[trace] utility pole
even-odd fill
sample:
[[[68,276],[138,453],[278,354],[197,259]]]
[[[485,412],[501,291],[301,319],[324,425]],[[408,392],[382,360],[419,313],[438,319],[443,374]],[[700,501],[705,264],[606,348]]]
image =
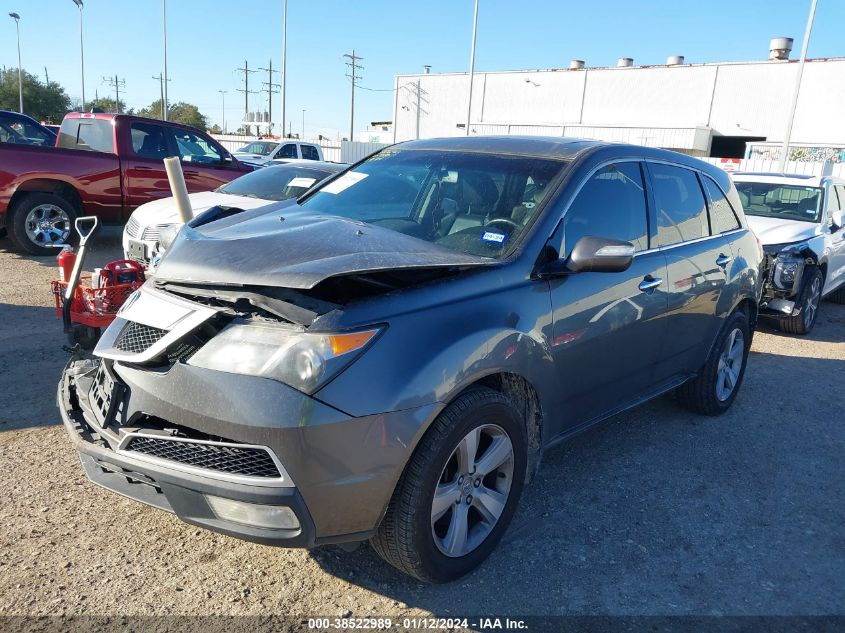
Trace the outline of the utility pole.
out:
[[[812,0],[809,15],[807,20],[797,72],[787,124],[786,130],[779,163],[779,172],[783,173],[785,171],[795,114],[799,96],[801,81],[805,64],[807,52],[815,15],[817,0]]]
[[[163,0],[162,4],[163,8],[163,29],[164,51],[164,74],[163,105],[162,109],[163,115],[163,120],[167,121],[169,107],[168,106],[168,77],[167,54],[167,1]]]
[[[268,72],[268,82],[263,82],[263,85],[268,87],[263,91],[268,93],[269,102],[268,106],[270,118],[270,124],[268,131],[272,128],[273,111],[272,108],[272,95],[279,92],[275,88],[280,88],[281,84],[273,83],[273,73],[279,74],[279,71],[273,71],[272,59],[269,60],[269,68],[260,68],[257,70]]]
[[[82,101],[81,111],[85,111],[85,95],[84,62],[83,24],[83,0],[71,0],[79,7],[80,25],[80,54]]]
[[[353,48],[351,54],[344,54],[344,57],[351,60],[345,63],[349,67],[350,73],[346,76],[351,78],[351,107],[349,140],[353,141],[354,128],[355,94],[356,83],[360,77],[357,72],[359,70],[363,70],[363,66],[356,63],[359,61],[364,59],[356,55]]]
[[[222,97],[222,113],[223,133],[225,134],[227,129],[226,125],[225,102],[225,94],[228,92],[224,90],[218,90]]]
[[[117,74],[113,77],[103,77],[103,81],[107,83],[109,86],[115,90],[116,100],[116,108],[118,113],[121,113],[119,94],[121,88],[125,88],[125,79],[119,79]]]
[[[249,94],[257,94],[257,91],[250,91],[248,85],[249,74],[259,72],[256,70],[249,70],[247,60],[245,60],[244,67],[236,69],[236,72],[244,72],[244,89],[238,89],[236,90],[244,93],[245,103],[245,108],[244,123],[248,122],[249,109],[248,102]]]
[[[48,71],[46,66],[46,64],[44,68],[45,70],[45,80],[47,85],[49,85],[49,76]]]
[[[474,76],[476,41],[478,14],[478,0],[475,0],[472,40],[471,45],[470,67],[469,76],[469,92],[467,112],[466,127],[465,132],[468,137],[470,134],[470,125]]]
[[[152,79],[159,81],[160,85],[160,116],[161,120],[166,121],[165,104],[165,88],[164,77],[161,73],[157,76],[152,76]]]
[[[282,137],[285,138],[286,104],[286,34],[287,12],[287,0],[283,0],[283,26],[282,41],[282,60],[281,83],[281,111],[282,133]]]

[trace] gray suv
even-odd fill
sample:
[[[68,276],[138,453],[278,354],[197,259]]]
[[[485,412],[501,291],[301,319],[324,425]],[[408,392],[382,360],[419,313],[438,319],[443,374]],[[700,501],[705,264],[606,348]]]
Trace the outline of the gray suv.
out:
[[[90,479],[105,488],[168,511],[189,523],[241,538],[271,545],[306,547],[368,540],[385,561],[426,582],[450,581],[475,568],[492,552],[514,514],[524,484],[536,472],[545,449],[610,416],[674,389],[681,404],[709,416],[728,410],[742,383],[761,290],[761,247],[747,227],[735,189],[724,171],[669,151],[562,138],[481,137],[415,141],[382,150],[298,199],[250,211],[215,206],[188,223],[168,248],[155,277],[128,300],[90,358],[69,362],[57,395],[64,423]]]

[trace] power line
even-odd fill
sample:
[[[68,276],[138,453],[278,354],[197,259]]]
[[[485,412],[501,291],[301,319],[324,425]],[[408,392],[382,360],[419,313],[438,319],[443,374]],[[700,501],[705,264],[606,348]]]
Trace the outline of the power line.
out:
[[[237,91],[244,93],[245,101],[245,112],[244,121],[248,120],[249,112],[248,100],[249,94],[258,94],[258,91],[250,91],[248,85],[249,74],[259,72],[256,70],[249,70],[247,61],[245,60],[243,68],[235,68],[236,72],[244,72],[244,89],[237,89]]]
[[[119,79],[117,74],[113,77],[103,77],[103,82],[108,84],[111,88],[115,90],[116,99],[115,97],[117,112],[120,113],[121,111],[119,94],[121,88],[125,88],[126,84],[125,79]]]
[[[268,82],[263,82],[262,85],[268,87],[260,91],[263,92],[267,92],[269,100],[268,106],[270,122],[269,120],[270,125],[269,129],[272,129],[272,120],[273,116],[272,101],[272,96],[275,92],[278,94],[280,90],[276,90],[276,88],[281,89],[281,83],[273,83],[273,74],[280,74],[279,71],[273,71],[272,59],[270,59],[268,68],[259,68],[258,70],[268,72]],[[284,136],[284,121],[282,121],[282,136]]]
[[[357,72],[359,70],[364,70],[363,66],[357,63],[359,60],[363,60],[363,58],[356,55],[353,48],[351,54],[345,54],[342,56],[350,60],[345,64],[349,69],[347,76],[351,79],[351,102],[350,129],[349,140],[353,141],[354,127],[355,92],[356,83],[360,78]]]

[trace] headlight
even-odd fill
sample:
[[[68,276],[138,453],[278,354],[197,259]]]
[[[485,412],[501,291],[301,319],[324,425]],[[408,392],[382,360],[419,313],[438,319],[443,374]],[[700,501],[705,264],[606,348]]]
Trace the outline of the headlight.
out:
[[[802,275],[804,266],[804,260],[789,253],[784,252],[779,255],[775,264],[772,277],[772,282],[778,289],[790,291],[794,291],[796,286]]]
[[[319,387],[353,361],[364,348],[373,341],[379,329],[372,329],[350,333],[309,333],[277,326],[248,324],[235,322],[226,327],[189,359],[188,364],[224,372],[268,378],[277,380],[308,394],[314,393]]]

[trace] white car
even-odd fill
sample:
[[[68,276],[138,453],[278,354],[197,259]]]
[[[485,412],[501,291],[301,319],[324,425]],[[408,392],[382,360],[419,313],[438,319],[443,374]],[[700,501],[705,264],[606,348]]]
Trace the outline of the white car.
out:
[[[763,245],[766,269],[761,313],[776,317],[781,330],[795,334],[808,334],[816,321],[820,300],[827,297],[838,303],[845,303],[845,180],[831,177],[762,173],[733,173],[733,178],[749,224]]]
[[[324,161],[322,148],[316,144],[286,139],[282,141],[274,140],[264,140],[254,141],[238,149],[233,155],[240,161],[260,165],[273,160],[297,160]]]
[[[214,206],[244,210],[256,208],[301,195],[313,185],[346,168],[346,164],[317,162],[280,165],[275,165],[246,174],[212,191],[194,193],[189,195],[194,216]],[[158,251],[158,242],[162,232],[182,225],[173,198],[168,197],[150,202],[140,206],[131,215],[123,231],[122,244],[125,257],[148,265],[154,253]]]

